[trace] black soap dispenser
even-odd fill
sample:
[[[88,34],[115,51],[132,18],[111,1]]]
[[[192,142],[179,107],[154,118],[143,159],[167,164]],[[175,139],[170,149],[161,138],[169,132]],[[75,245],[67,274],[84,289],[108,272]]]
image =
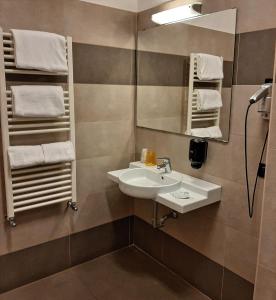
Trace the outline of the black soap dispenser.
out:
[[[191,162],[192,169],[193,168],[198,169],[202,167],[202,165],[206,160],[207,159],[207,155],[208,143],[206,139],[200,138],[194,138],[196,139],[191,139],[190,144],[189,155],[189,159]]]

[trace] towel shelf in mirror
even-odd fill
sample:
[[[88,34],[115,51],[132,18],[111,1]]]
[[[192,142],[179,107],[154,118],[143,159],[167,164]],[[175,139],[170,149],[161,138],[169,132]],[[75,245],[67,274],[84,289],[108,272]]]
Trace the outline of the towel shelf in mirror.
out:
[[[221,142],[229,142],[231,105],[235,40],[237,9],[229,9],[203,15],[196,18],[159,26],[139,30],[137,40],[137,77],[136,126],[144,128],[184,135],[193,135],[192,128],[209,128],[216,127],[216,132],[222,131],[220,135],[205,136]],[[213,89],[218,91],[221,95],[223,106],[205,112],[196,110],[194,105],[197,100],[194,89]]]

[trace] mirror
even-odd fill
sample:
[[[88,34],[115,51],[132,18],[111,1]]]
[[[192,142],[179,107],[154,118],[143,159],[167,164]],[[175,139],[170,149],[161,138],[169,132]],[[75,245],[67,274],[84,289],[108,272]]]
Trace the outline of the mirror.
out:
[[[229,140],[233,70],[235,42],[236,16],[236,8],[209,14],[180,22],[154,27],[138,32],[137,53],[137,126],[174,133],[210,138],[225,142]]]

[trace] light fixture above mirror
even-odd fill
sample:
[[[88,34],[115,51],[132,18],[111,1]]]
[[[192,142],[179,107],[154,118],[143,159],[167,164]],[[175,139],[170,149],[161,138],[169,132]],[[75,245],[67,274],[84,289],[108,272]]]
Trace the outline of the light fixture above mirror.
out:
[[[152,15],[152,21],[160,25],[178,22],[185,20],[194,18],[200,16],[201,16],[201,10],[202,2],[200,1],[194,1],[196,2],[180,6],[157,13]]]

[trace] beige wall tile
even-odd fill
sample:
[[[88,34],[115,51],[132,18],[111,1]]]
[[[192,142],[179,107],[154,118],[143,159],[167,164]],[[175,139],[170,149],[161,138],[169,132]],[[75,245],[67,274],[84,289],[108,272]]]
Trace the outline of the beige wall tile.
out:
[[[79,211],[71,216],[70,224],[71,232],[77,232],[81,231],[106,223],[110,222],[114,220],[129,216],[133,214],[133,200],[120,192],[117,187],[113,187],[105,190],[102,189],[96,192],[92,192],[84,198],[79,199]]]
[[[38,0],[34,1],[30,0],[2,0],[0,4],[0,17],[1,25],[6,30],[12,28],[36,30],[49,31],[72,36],[74,42],[102,45],[114,47],[134,49],[135,47],[136,14],[129,12],[75,0],[46,0],[48,1]]]
[[[169,54],[189,56],[193,52],[203,52],[211,54],[223,56],[224,60],[229,61],[233,61],[234,55],[234,49],[235,37],[234,35],[213,30],[203,28],[181,23],[176,23],[169,26],[165,25],[151,28],[151,29],[138,32],[138,50],[156,52]]]
[[[276,243],[275,233],[276,227],[275,215],[276,211],[275,196],[276,189],[275,188],[275,168],[276,164],[275,135],[275,115],[276,95],[275,84],[274,82],[271,107],[271,116],[269,130],[268,147],[266,165],[267,163],[265,182],[264,197],[262,210],[261,225],[258,259],[258,264],[256,280],[256,287],[254,297],[255,300],[268,299],[274,299],[276,296],[276,275],[272,271],[276,271],[275,249]],[[275,76],[276,64],[276,59],[274,62],[274,74]]]
[[[26,248],[59,238],[70,234],[69,222],[69,216],[75,212],[68,210],[66,203],[60,205],[49,206],[41,209],[36,209],[31,211],[23,212],[17,215],[17,221],[18,225],[16,228],[12,228],[6,223],[0,223],[0,236],[1,240],[0,247],[0,255]]]
[[[64,34],[64,21],[63,0],[46,0],[48,1],[38,0],[34,1],[30,0],[2,0],[0,3],[0,22],[3,29],[7,30],[13,28],[35,30],[48,31],[57,33]]]
[[[235,7],[238,8],[238,13],[237,32],[246,32],[274,28],[276,27],[276,22],[275,18],[276,10],[276,4],[274,0],[266,0],[265,5],[262,1],[256,0],[252,0],[246,1],[242,0],[203,0],[203,12],[206,13],[227,9]]]
[[[256,264],[258,248],[258,239],[240,232],[240,231],[227,227],[226,232],[225,258],[225,266],[232,271],[237,274],[251,282],[254,283],[255,278]]]
[[[75,100],[75,106],[76,122],[86,122],[109,121],[133,121],[134,117],[134,100],[135,88],[134,86],[114,85],[88,84],[74,84]]]
[[[233,85],[232,103],[231,124],[231,133],[238,135],[244,135],[245,118],[246,110],[249,104],[249,98],[259,89],[260,85]],[[269,122],[263,119],[261,115],[258,112],[258,104],[255,104],[250,110],[248,118],[248,136],[263,139],[265,136],[268,128]]]
[[[64,15],[66,16],[65,27],[65,32],[73,37],[74,42],[109,46],[114,47],[133,49],[135,48],[136,14],[129,12],[108,7],[97,5],[91,3],[81,2],[77,0],[63,0],[64,4]]]
[[[117,185],[107,178],[107,172],[110,171],[127,168],[130,162],[134,159],[132,154],[124,153],[120,153],[107,156],[102,156],[86,159],[77,160],[77,191],[78,199],[82,199],[87,198],[91,194],[103,190],[107,188],[111,188]]]
[[[133,122],[129,121],[122,121],[110,122],[104,121],[106,122],[81,122],[76,124],[76,145],[77,159],[82,159],[91,158],[97,156],[102,156],[109,155],[113,153],[134,153],[134,143]]]
[[[276,112],[275,114],[276,107],[276,103],[275,99],[276,95],[276,83],[273,84],[272,95],[273,99],[271,105],[270,121],[269,126],[270,132],[274,131],[276,128]],[[272,136],[274,135],[269,135],[268,142],[270,146],[271,149],[276,149],[276,142],[274,137]],[[274,65],[274,75],[276,72],[276,60],[275,58]],[[276,50],[275,48],[275,52],[276,54]]]
[[[264,267],[276,273],[276,258],[275,254],[276,244],[275,231],[270,230],[270,235],[269,237],[261,235],[260,242],[259,255],[259,259],[258,263]],[[268,233],[268,231],[265,232]]]
[[[254,300],[274,300],[276,297],[276,273],[273,272],[267,269],[262,266],[260,266],[258,272],[256,280],[257,284],[255,287],[254,298]]]

